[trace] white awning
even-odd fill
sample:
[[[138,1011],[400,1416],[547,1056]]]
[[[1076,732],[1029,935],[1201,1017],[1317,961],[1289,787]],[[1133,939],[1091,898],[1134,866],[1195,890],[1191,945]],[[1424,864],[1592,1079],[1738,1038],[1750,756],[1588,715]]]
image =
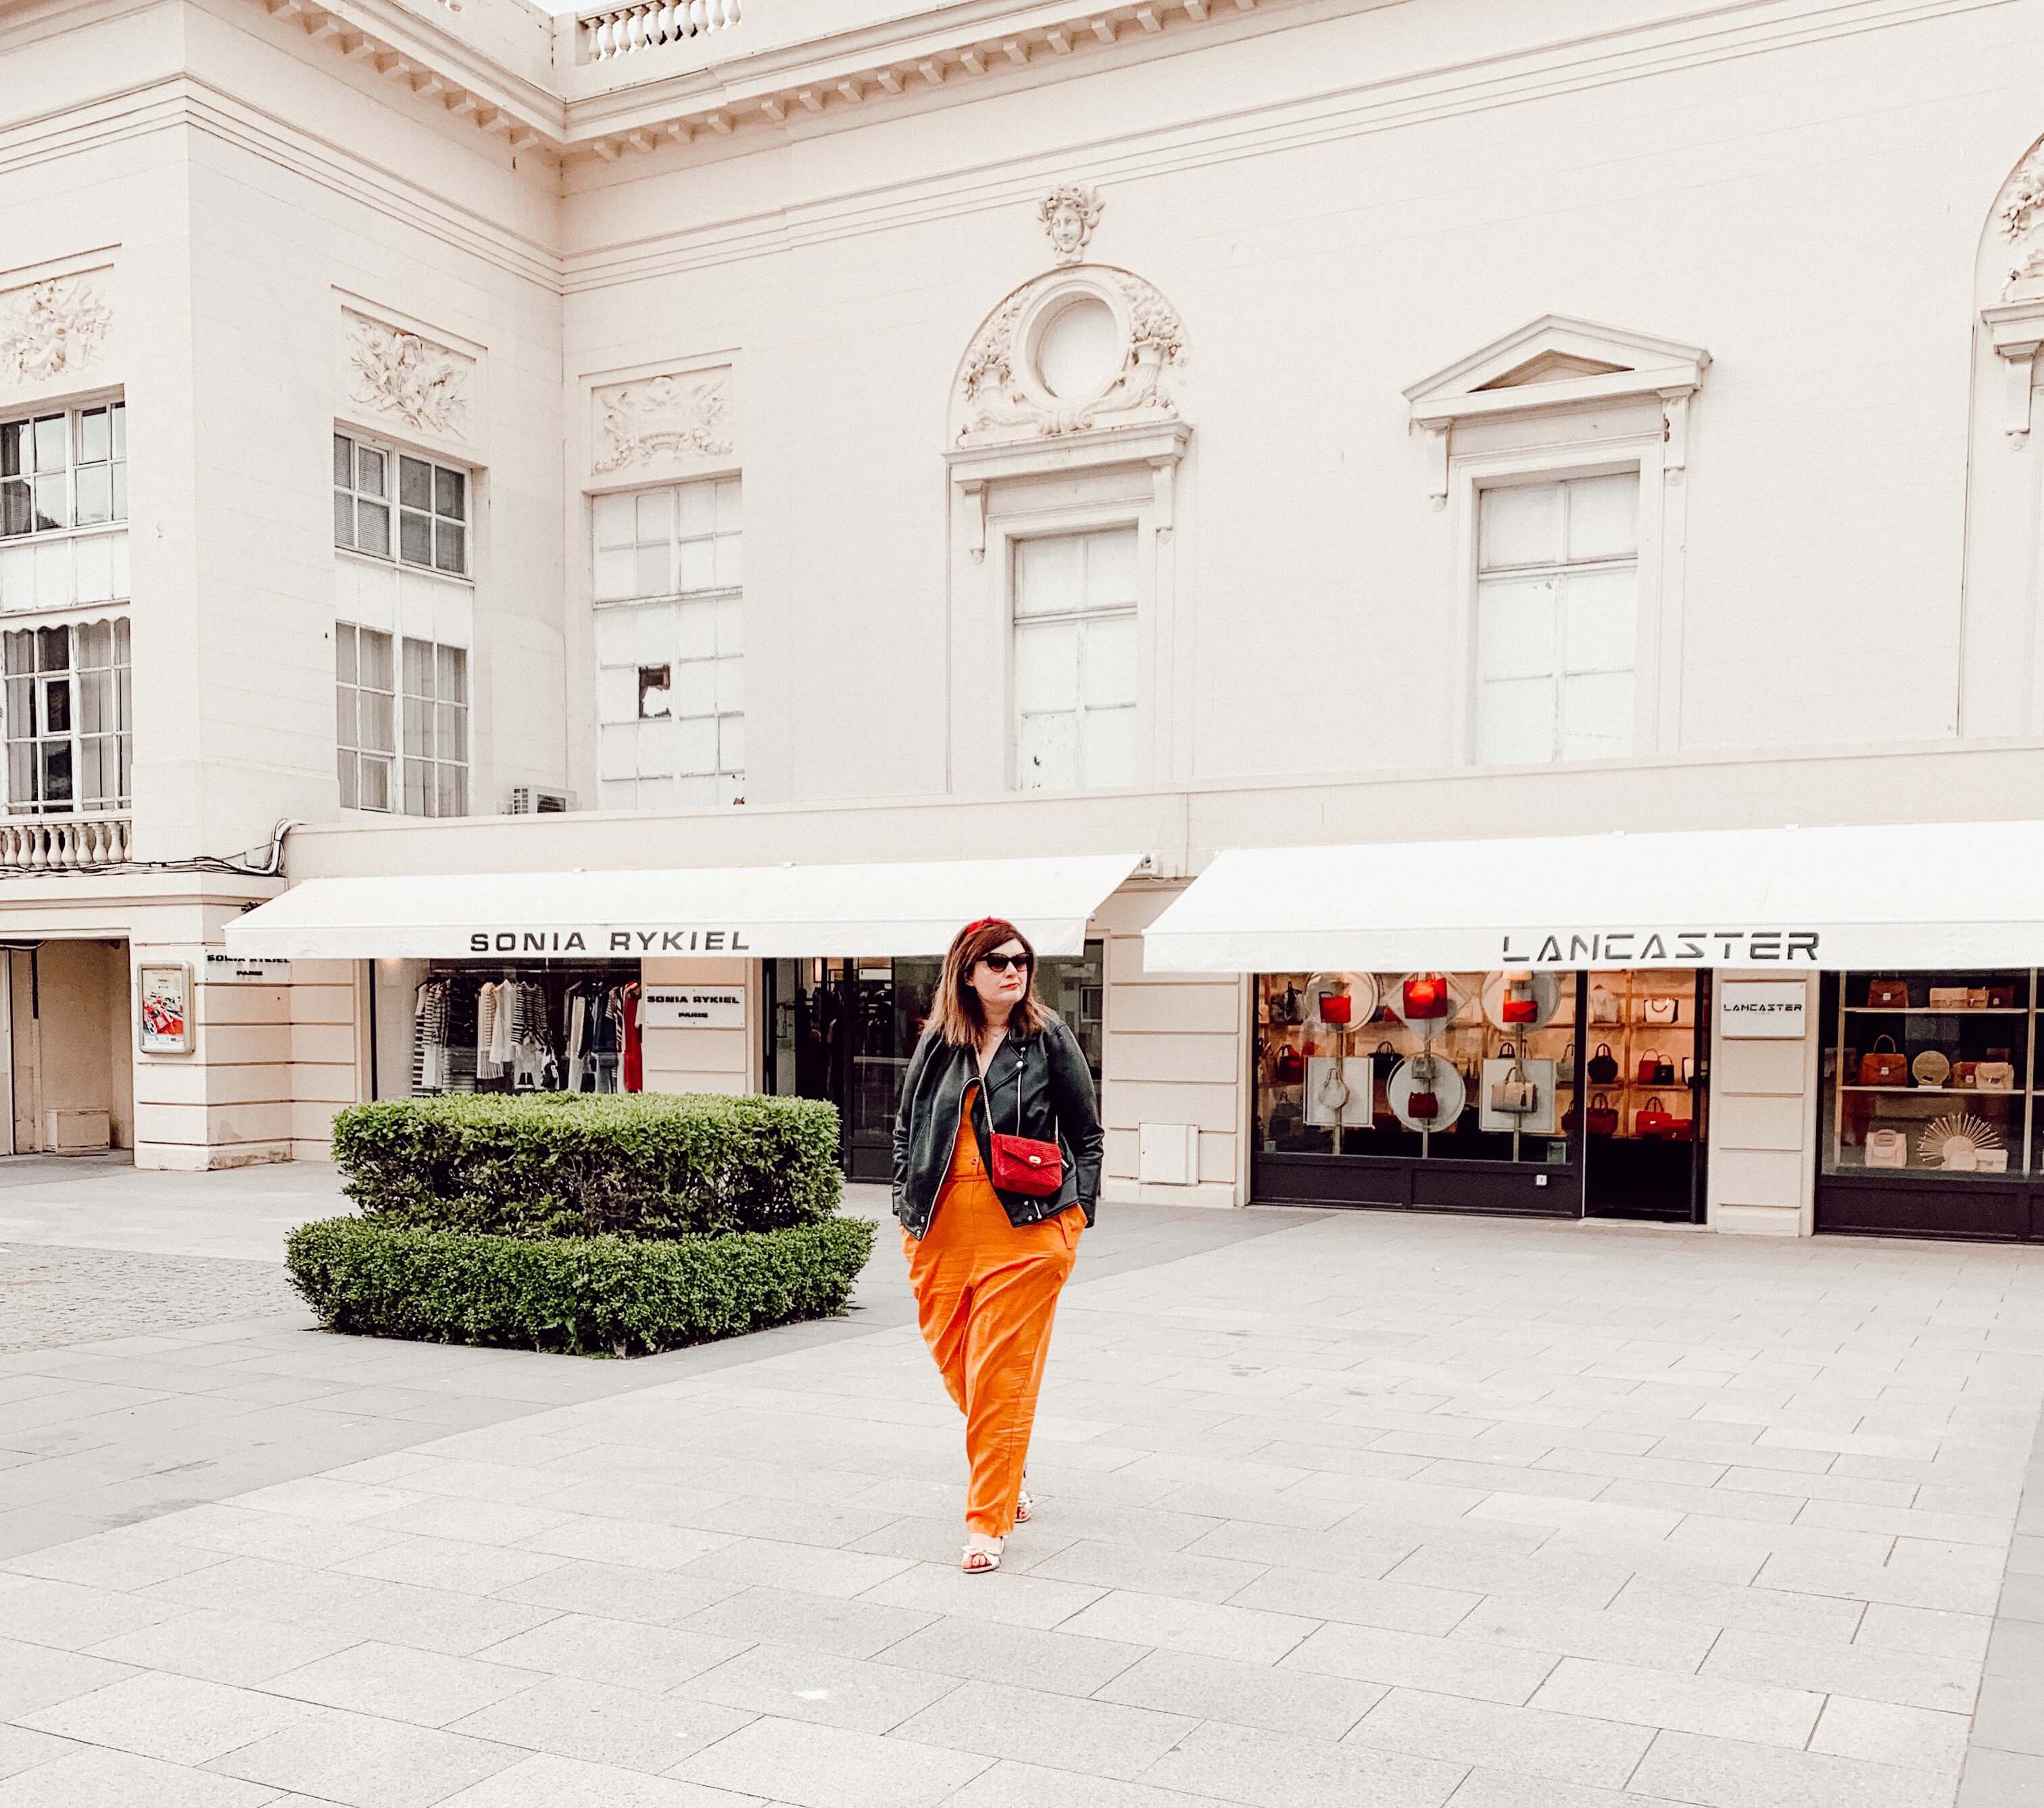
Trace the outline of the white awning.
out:
[[[1082,954],[1089,918],[1137,865],[1137,856],[1127,854],[907,863],[659,870],[579,871],[310,879],[236,919],[225,930],[228,950],[243,957],[558,958],[939,955],[963,923],[986,915],[1012,919],[1044,956]]]
[[[1631,834],[1224,851],[1145,933],[1146,967],[1151,971],[1207,972],[1779,966],[1785,971],[1880,968],[1933,969],[2044,965],[2044,821]]]

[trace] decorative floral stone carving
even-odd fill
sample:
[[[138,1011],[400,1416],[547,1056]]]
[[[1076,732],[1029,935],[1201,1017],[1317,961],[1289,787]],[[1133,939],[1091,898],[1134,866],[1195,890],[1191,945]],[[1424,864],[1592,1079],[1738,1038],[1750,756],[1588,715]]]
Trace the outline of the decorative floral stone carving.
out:
[[[709,459],[729,457],[733,449],[728,374],[720,373],[695,378],[671,374],[598,390],[594,394],[598,420],[594,470],[602,474],[662,459]]]
[[[2004,290],[2004,299],[2014,299],[2044,294],[2044,140],[2029,151],[2004,185],[1995,214],[2002,237],[2011,248],[2014,257]]]
[[[43,281],[0,297],[0,377],[20,383],[34,383],[75,373],[92,363],[110,326],[110,309],[96,287],[84,278]]]
[[[961,446],[1065,436],[1081,432],[1176,420],[1180,413],[1170,378],[1187,362],[1184,328],[1177,311],[1152,284],[1125,270],[1090,264],[1044,274],[1013,293],[986,320],[967,351],[957,378],[955,440]],[[1035,364],[1036,336],[1069,297],[1104,300],[1113,313],[1123,341],[1120,363],[1103,389],[1093,397],[1064,398],[1053,394]]]
[[[420,336],[357,315],[348,315],[352,400],[359,405],[397,417],[416,430],[464,437],[468,385],[474,360]]]
[[[1039,202],[1038,216],[1051,242],[1055,262],[1061,266],[1075,263],[1082,257],[1105,205],[1092,186],[1067,183],[1053,190]]]

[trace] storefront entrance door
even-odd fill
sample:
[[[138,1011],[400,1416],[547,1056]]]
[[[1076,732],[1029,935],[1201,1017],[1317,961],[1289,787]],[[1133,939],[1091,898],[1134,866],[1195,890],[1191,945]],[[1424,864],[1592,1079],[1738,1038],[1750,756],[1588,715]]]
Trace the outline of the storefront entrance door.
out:
[[[892,1178],[892,1127],[904,1073],[928,1016],[942,965],[936,958],[776,959],[765,963],[766,1011],[766,1088],[769,1092],[828,1100],[840,1109],[841,1157],[848,1180],[886,1184]],[[1100,942],[1089,942],[1083,958],[1046,959],[1036,983],[1044,1002],[1073,1028],[1100,1082],[1104,951]]]

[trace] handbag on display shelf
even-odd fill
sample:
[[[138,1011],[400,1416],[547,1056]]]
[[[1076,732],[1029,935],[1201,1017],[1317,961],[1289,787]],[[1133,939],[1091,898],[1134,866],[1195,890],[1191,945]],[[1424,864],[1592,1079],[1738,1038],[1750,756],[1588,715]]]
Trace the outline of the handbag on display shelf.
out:
[[[1990,1008],[2000,1009],[2015,1008],[2016,1005],[2016,988],[2013,985],[1991,985],[1987,988],[1987,1004]]]
[[[1685,1056],[1681,1058],[1676,1079],[1677,1083],[1685,1087],[1693,1085],[1695,1080],[1695,1065],[1692,1057]]]
[[[1507,1024],[1529,1024],[1538,1021],[1539,1008],[1534,973],[1529,969],[1506,972],[1504,976],[1504,990],[1500,1013],[1502,1022]]]
[[[1615,1084],[1618,1077],[1618,1064],[1608,1043],[1600,1043],[1587,1064],[1587,1078],[1594,1084],[1605,1085]]]
[[[1533,1113],[1537,1108],[1537,1090],[1533,1082],[1526,1077],[1517,1052],[1513,1045],[1507,1042],[1500,1047],[1498,1058],[1509,1058],[1512,1064],[1508,1072],[1491,1084],[1489,1102],[1492,1111],[1502,1115],[1523,1115]]]
[[[1869,1168],[1901,1169],[1908,1166],[1908,1147],[1906,1133],[1895,1129],[1877,1129],[1869,1131],[1865,1145],[1864,1165]]]
[[[1648,1025],[1668,1026],[1677,1023],[1679,1010],[1679,1000],[1673,996],[1657,995],[1646,997],[1643,1001],[1641,1021]]]
[[[1899,1050],[1892,1035],[1884,1035],[1877,1038],[1872,1050],[1861,1058],[1858,1068],[1858,1084],[1864,1085],[1908,1084],[1908,1061]]]
[[[1619,1129],[1619,1114],[1604,1093],[1596,1092],[1593,1095],[1590,1106],[1585,1118],[1587,1133],[1592,1135],[1614,1136]]]
[[[1376,1077],[1381,1081],[1388,1080],[1391,1073],[1394,1071],[1400,1058],[1389,1040],[1381,1040],[1370,1058],[1376,1071]]]
[[[1975,1088],[1979,1091],[2006,1093],[2013,1092],[2015,1071],[2012,1063],[2005,1061],[1977,1062],[1975,1070]]]
[[[1352,1000],[1348,994],[1327,993],[1320,997],[1320,1014],[1322,1022],[1331,1026],[1347,1026],[1351,1019]]]
[[[1670,1134],[1677,1121],[1666,1110],[1664,1101],[1657,1095],[1649,1096],[1645,1104],[1635,1112],[1634,1128],[1635,1135],[1643,1138],[1662,1138]]]
[[[1304,1077],[1304,1062],[1302,1052],[1297,1046],[1286,1042],[1279,1045],[1273,1053],[1271,1064],[1272,1083],[1281,1087],[1302,1084]]]
[[[1449,990],[1447,976],[1437,973],[1415,974],[1404,980],[1402,989],[1403,1015],[1408,1019],[1443,1019],[1449,1015]]]
[[[1657,1060],[1651,1083],[1658,1086],[1673,1086],[1677,1083],[1675,1063],[1669,1058],[1662,1058]]]
[[[1869,1009],[1907,1009],[1910,1002],[1907,982],[1899,979],[1874,979],[1869,981],[1867,1005]]]
[[[1931,1009],[1955,1011],[1969,1008],[1969,989],[1963,986],[1934,986],[1929,988],[1929,1005]]]
[[[1639,1058],[1635,1072],[1636,1083],[1643,1085],[1658,1083],[1657,1076],[1662,1064],[1658,1051],[1647,1050]]]
[[[1622,1006],[1618,996],[1608,988],[1600,985],[1593,985],[1589,995],[1590,1020],[1593,1025],[1615,1025],[1623,1022]]]
[[[1950,1084],[1953,1089],[1974,1089],[1977,1084],[1977,1061],[1961,1061],[1954,1062]]]

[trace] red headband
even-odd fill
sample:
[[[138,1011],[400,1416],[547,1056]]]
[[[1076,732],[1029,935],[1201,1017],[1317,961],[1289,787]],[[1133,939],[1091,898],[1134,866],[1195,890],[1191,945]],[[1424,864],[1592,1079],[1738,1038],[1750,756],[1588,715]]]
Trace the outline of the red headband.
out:
[[[981,919],[966,925],[960,935],[969,935],[1000,923],[1004,919],[991,916]]]

